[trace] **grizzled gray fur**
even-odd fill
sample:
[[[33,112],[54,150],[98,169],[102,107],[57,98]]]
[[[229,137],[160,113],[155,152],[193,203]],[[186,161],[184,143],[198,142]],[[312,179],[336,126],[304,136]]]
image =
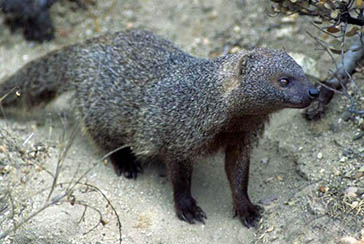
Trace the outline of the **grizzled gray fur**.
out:
[[[318,92],[307,80],[300,66],[285,52],[264,48],[224,56],[213,59],[196,58],[180,50],[171,43],[147,31],[131,30],[102,36],[52,52],[27,64],[0,85],[0,97],[7,95],[2,102],[2,107],[31,107],[49,102],[60,93],[69,90],[75,90],[73,99],[75,111],[85,130],[99,147],[107,152],[117,149],[110,158],[118,175],[122,173],[129,178],[134,178],[141,172],[140,159],[155,158],[166,164],[173,187],[175,206],[178,218],[191,223],[197,221],[204,222],[206,216],[191,195],[191,179],[193,163],[200,157],[217,151],[222,148],[226,152],[225,165],[226,173],[231,186],[234,208],[237,215],[245,226],[255,226],[260,216],[260,207],[252,204],[247,193],[250,151],[258,140],[271,113],[284,108],[302,108],[309,105]]]

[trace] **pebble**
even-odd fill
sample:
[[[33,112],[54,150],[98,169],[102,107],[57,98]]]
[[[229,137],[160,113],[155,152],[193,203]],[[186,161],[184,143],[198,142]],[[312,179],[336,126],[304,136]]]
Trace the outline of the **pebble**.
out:
[[[234,26],[233,28],[234,32],[235,32],[239,33],[241,29],[240,28],[239,26]]]
[[[351,206],[353,209],[359,207],[359,202],[357,201],[353,201],[351,205]]]
[[[342,119],[345,121],[347,121],[351,119],[352,118],[352,114],[348,111],[344,111],[342,114]]]
[[[361,139],[364,135],[364,131],[362,131],[360,132],[355,135],[354,134],[353,140],[357,140]]]
[[[358,188],[356,187],[349,187],[345,189],[345,195],[349,197],[356,197],[357,195]]]
[[[354,176],[354,179],[358,179],[362,177],[364,174],[363,172],[356,172]]]
[[[8,147],[5,145],[0,145],[0,153],[4,153],[8,152]]]
[[[260,162],[263,164],[268,164],[269,162],[269,158],[267,157],[263,157],[265,158],[262,158]]]
[[[328,188],[325,186],[320,186],[318,190],[320,191],[318,192],[325,193],[328,191]]]
[[[319,159],[322,159],[323,157],[323,155],[320,151],[317,155],[318,160]]]

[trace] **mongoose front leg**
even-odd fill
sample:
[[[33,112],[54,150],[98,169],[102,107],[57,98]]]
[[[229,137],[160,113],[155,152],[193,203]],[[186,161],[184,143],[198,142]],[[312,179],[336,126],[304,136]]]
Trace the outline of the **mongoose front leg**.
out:
[[[235,216],[239,217],[244,226],[248,228],[251,226],[256,227],[261,215],[262,208],[256,205],[252,204],[249,198],[248,193],[249,168],[250,160],[250,147],[249,143],[244,143],[244,141],[234,145],[228,145],[226,149],[225,164],[225,168],[226,172],[232,191],[233,205],[235,212]]]
[[[115,171],[118,176],[119,174],[119,176],[123,174],[126,178],[131,179],[136,179],[138,174],[143,172],[143,169],[139,162],[129,147],[127,147],[117,151],[110,155],[110,159],[113,165]]]
[[[176,213],[178,218],[191,224],[195,223],[197,221],[204,223],[204,219],[207,219],[207,217],[203,210],[197,205],[196,200],[192,197],[191,192],[191,180],[193,167],[191,162],[186,160],[187,161],[176,161],[167,163],[168,174],[173,186],[173,190]]]

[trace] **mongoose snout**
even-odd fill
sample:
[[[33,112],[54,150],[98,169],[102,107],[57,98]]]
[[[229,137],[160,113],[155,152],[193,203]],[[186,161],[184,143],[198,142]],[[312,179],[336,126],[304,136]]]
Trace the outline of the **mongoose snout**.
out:
[[[308,88],[303,88],[302,91],[299,91],[298,89],[298,95],[296,96],[292,95],[290,98],[290,102],[291,104],[287,107],[296,108],[305,108],[311,104],[313,100],[315,100],[319,95],[319,90],[314,87],[313,85],[309,84]]]

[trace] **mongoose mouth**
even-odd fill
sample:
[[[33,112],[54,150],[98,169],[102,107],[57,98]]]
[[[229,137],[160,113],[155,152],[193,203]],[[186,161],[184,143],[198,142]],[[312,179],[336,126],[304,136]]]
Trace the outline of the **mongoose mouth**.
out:
[[[312,87],[307,90],[307,93],[298,95],[291,97],[290,98],[287,104],[287,107],[291,108],[295,108],[300,109],[308,107],[319,95],[319,90],[313,87]]]
[[[298,103],[294,104],[296,103],[287,104],[287,107],[290,108],[295,108],[300,109],[308,107],[311,103],[313,101],[309,101],[305,103]]]
[[[307,95],[301,96],[296,96],[290,97],[290,98],[287,103],[287,106],[290,108],[295,108],[300,109],[308,107],[311,103],[315,100],[316,96],[312,96],[308,94]]]

